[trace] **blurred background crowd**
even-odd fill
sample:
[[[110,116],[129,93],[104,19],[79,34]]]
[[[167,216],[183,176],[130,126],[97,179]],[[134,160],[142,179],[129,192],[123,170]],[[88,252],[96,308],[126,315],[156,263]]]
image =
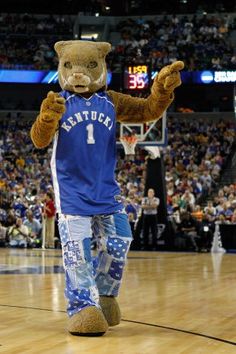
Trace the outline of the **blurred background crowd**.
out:
[[[214,225],[216,221],[229,224],[236,223],[236,184],[221,186],[219,183],[220,177],[234,144],[235,128],[233,123],[222,121],[210,124],[203,121],[179,120],[170,116],[168,119],[169,145],[162,150],[166,173],[165,177],[166,181],[168,217],[174,227],[174,238],[178,233],[181,222],[186,219],[186,213],[195,221],[196,231],[200,231],[201,225],[207,222],[212,227],[211,238],[214,231]],[[24,121],[23,118],[16,121],[7,119],[0,122],[0,218],[2,239],[8,243],[13,239],[27,240],[21,246],[42,247],[42,229],[47,217],[56,222],[54,209],[47,211],[47,203],[50,199],[53,204],[53,191],[51,179],[50,166],[51,147],[41,150],[34,150],[29,134],[31,123]],[[133,159],[127,160],[122,152],[118,152],[117,177],[134,235],[138,222],[142,215],[142,201],[144,197],[146,169],[148,155],[145,151],[138,148],[137,153]],[[58,244],[58,235],[55,231],[53,243],[48,241],[52,235],[46,236],[45,247],[51,248]],[[13,226],[22,228],[24,224],[23,236],[15,230],[11,231]],[[48,232],[54,233],[54,228]]]
[[[236,68],[236,58],[233,44],[230,40],[231,33],[236,29],[236,19],[233,15],[224,14],[208,16],[184,15],[180,17],[175,16],[169,17],[165,15],[148,20],[141,16],[137,19],[127,18],[120,21],[116,26],[116,30],[120,38],[117,44],[115,44],[107,60],[109,68],[113,71],[121,71],[124,65],[145,63],[151,65],[153,70],[158,70],[165,65],[179,59],[184,60],[186,70],[190,71],[212,69],[216,70]],[[0,64],[3,69],[18,68],[44,70],[56,70],[58,64],[53,46],[56,41],[72,39],[75,16],[67,15],[43,15],[37,16],[29,14],[0,14]]]

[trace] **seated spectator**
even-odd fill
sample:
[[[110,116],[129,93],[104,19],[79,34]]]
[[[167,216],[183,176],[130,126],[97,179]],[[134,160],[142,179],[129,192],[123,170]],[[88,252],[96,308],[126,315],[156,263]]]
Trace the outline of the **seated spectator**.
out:
[[[209,252],[212,244],[213,236],[215,227],[214,222],[212,222],[210,217],[208,214],[204,214],[201,223],[199,223],[198,234],[200,236],[199,243],[199,247],[201,252]]]
[[[28,235],[30,239],[30,244],[29,242],[28,246],[35,247],[39,245],[37,244],[41,244],[41,235],[42,227],[38,220],[33,217],[33,212],[29,210],[26,213],[26,218],[23,223],[23,225],[27,226],[29,233]]]
[[[193,210],[195,203],[195,198],[193,193],[191,193],[189,189],[186,189],[184,193],[181,198],[186,203],[187,207],[189,207],[190,210]]]
[[[203,218],[203,210],[202,210],[200,205],[196,205],[193,210],[191,214],[191,216],[197,220],[197,222],[201,223]]]
[[[11,226],[8,231],[9,242],[9,246],[11,247],[15,247],[26,248],[27,246],[28,241],[29,231],[28,227],[25,225],[23,225],[23,222],[21,218],[17,218],[16,221],[15,225]]]
[[[224,210],[220,211],[219,215],[223,215],[224,216],[226,220],[230,221],[231,218],[233,214],[233,210],[231,209],[230,204],[229,202],[225,202],[223,205],[223,209]]]
[[[23,198],[23,197],[18,196],[16,200],[14,201],[12,206],[15,212],[15,215],[21,218],[23,218],[25,215],[26,209],[27,211],[27,206],[25,204],[27,203],[24,203]]]
[[[33,202],[29,207],[29,209],[32,211],[33,215],[34,218],[39,221],[40,224],[42,224],[42,216],[43,204],[40,198],[36,196],[35,197]]]
[[[197,233],[197,224],[196,222],[189,212],[183,212],[181,216],[181,220],[179,225],[178,226],[178,231],[176,235],[176,244],[178,248],[178,244],[179,238],[181,241],[181,239],[186,241],[186,246],[195,251],[196,252],[198,252],[199,248],[198,248],[196,240],[200,238],[199,237]]]
[[[207,205],[204,209],[204,213],[214,216],[216,216],[216,209],[213,205],[213,202],[212,201],[208,201],[207,204]]]

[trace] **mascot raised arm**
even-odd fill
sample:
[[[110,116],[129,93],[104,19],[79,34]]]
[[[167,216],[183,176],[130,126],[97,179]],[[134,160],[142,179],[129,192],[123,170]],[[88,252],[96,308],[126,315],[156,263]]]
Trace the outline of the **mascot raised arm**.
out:
[[[105,58],[111,48],[110,43],[73,40],[57,42],[54,47],[59,57],[59,81],[62,91],[58,93],[50,92],[41,104],[40,112],[31,129],[31,138],[36,148],[45,148],[53,141],[53,150],[51,160],[51,169],[58,219],[58,224],[62,248],[63,261],[65,272],[65,295],[67,299],[68,331],[74,335],[97,336],[102,335],[107,331],[109,326],[119,325],[121,316],[117,298],[132,237],[128,219],[123,206],[119,187],[115,179],[116,155],[116,122],[131,123],[141,123],[158,120],[174,99],[173,90],[181,84],[179,71],[184,67],[183,62],[178,61],[163,68],[153,82],[150,95],[146,98],[137,98],[110,90],[106,90],[106,80],[107,74]],[[91,241],[92,235],[98,240],[98,250],[96,260],[91,256]]]

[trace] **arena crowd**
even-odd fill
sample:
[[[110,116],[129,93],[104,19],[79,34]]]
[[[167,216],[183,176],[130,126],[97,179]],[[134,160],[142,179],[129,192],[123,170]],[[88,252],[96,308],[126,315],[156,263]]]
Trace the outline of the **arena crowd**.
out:
[[[222,121],[209,124],[203,121],[179,120],[172,117],[168,117],[169,145],[162,152],[166,170],[167,204],[169,218],[174,222],[177,234],[180,226],[187,213],[200,225],[206,222],[213,224],[217,221],[224,223],[236,223],[236,185],[230,185],[219,188],[218,182],[234,142],[235,130],[233,123]],[[9,240],[13,236],[9,231],[14,225],[19,227],[23,224],[27,230],[22,233],[27,234],[28,245],[35,246],[41,242],[42,220],[45,213],[45,206],[47,195],[53,192],[51,178],[50,166],[51,146],[47,149],[38,150],[34,149],[29,136],[31,123],[26,121],[21,116],[22,120],[7,119],[0,122],[0,217],[1,227],[0,238]],[[133,161],[122,158],[123,154],[118,154],[117,171],[117,180],[120,186],[126,209],[134,232],[138,221],[142,213],[142,200],[144,196],[145,175],[147,156],[144,150],[138,149]]]
[[[214,16],[182,16],[181,18],[175,16],[165,16],[151,20],[147,20],[141,16],[138,20],[130,18],[121,21],[116,29],[120,32],[121,38],[119,45],[113,50],[110,66],[116,70],[121,69],[124,65],[139,64],[145,63],[150,65],[153,70],[158,70],[165,65],[173,62],[177,60],[183,60],[185,63],[185,69],[190,71],[211,69],[213,70],[232,69],[236,69],[236,59],[233,46],[230,42],[230,32],[236,28],[236,19],[230,15]]]
[[[113,49],[107,59],[109,68],[116,73],[122,71],[124,65],[133,64],[149,64],[153,70],[158,70],[165,65],[179,59],[184,60],[186,69],[190,71],[210,69],[214,70],[231,69],[236,69],[236,57],[230,39],[231,32],[236,29],[236,19],[231,15],[220,14],[219,16],[200,15],[164,16],[154,17],[151,21],[141,17],[136,20],[131,18],[125,19],[118,24],[116,29],[122,38],[118,44],[113,44]],[[73,39],[73,29],[75,16],[66,15],[0,14],[0,66],[4,69],[19,68],[41,70],[56,70],[58,63],[53,46],[56,41]]]

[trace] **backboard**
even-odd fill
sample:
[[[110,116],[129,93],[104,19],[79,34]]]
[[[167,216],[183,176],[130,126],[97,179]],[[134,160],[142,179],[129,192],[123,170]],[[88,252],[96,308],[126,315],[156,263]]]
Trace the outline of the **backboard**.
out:
[[[142,146],[155,146],[162,147],[167,145],[167,131],[166,112],[164,112],[163,117],[156,121],[151,122],[142,124],[128,124],[118,123],[119,125],[117,133],[117,146],[121,145],[120,138],[125,135],[130,136],[135,134],[138,139],[137,145],[141,147]]]

